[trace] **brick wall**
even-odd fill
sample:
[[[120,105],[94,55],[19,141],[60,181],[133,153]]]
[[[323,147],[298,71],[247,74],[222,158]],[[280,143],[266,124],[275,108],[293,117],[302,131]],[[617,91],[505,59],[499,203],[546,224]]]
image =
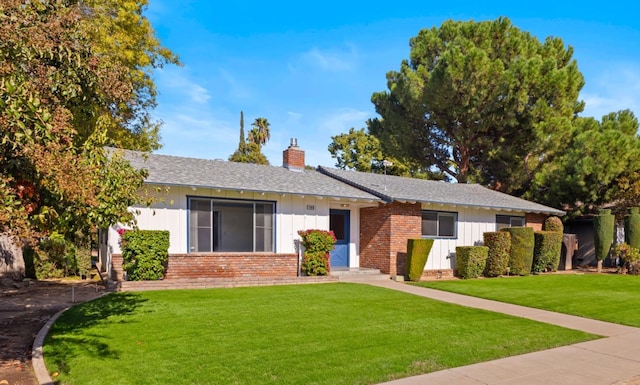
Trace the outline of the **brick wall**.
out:
[[[252,253],[216,253],[214,254],[180,254],[170,255],[168,260],[165,279],[225,278],[296,277],[298,269],[298,256],[294,254]],[[123,281],[122,266],[122,256],[117,254],[112,256],[112,280]]]
[[[407,238],[421,238],[421,207],[419,203],[414,204],[394,202],[386,205],[382,204],[374,208],[362,208],[360,219],[360,267],[366,267],[380,269],[382,273],[393,275],[405,275],[406,249]]]
[[[541,231],[543,226],[544,221],[545,221],[548,216],[549,215],[537,213],[526,213],[525,216],[526,225],[527,227],[531,227],[536,231]]]
[[[283,151],[283,167],[290,169],[297,170],[303,170],[305,167],[305,152],[296,146],[293,145]]]

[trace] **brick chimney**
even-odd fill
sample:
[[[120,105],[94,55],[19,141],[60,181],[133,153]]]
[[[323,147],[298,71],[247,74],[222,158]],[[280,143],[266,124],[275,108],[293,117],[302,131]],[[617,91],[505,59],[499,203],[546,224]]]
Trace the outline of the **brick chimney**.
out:
[[[293,171],[303,171],[305,168],[305,152],[298,147],[296,138],[292,138],[290,145],[287,149],[283,151],[283,167]]]

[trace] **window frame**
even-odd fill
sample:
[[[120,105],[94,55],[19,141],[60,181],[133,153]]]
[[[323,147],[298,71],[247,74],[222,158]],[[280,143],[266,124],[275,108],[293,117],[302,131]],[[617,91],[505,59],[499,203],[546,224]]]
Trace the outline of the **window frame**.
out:
[[[447,211],[425,210],[423,208],[421,216],[421,233],[422,238],[445,239],[458,239],[458,212]],[[422,226],[422,222],[424,221],[424,215],[429,213],[432,214],[436,214],[437,231],[437,235],[430,235],[424,233],[424,226]],[[440,221],[441,217],[453,218],[453,235],[441,235],[441,223]]]
[[[277,202],[269,200],[241,199],[213,197],[207,196],[195,196],[187,195],[187,254],[202,253],[276,253],[276,232]],[[219,220],[217,231],[214,222],[215,204],[216,202],[224,204],[231,204],[236,203],[240,205],[252,204],[251,210],[252,222],[251,236],[252,250],[239,251],[234,251],[214,250],[214,245],[216,233],[220,233],[221,221]],[[196,251],[191,247],[199,245],[192,245],[192,209],[194,200],[199,201],[208,201],[210,207],[209,211],[211,220],[210,225],[210,235],[211,239],[209,251]],[[270,230],[271,232],[270,236],[271,250],[256,251],[258,230]],[[271,217],[270,226],[262,225],[258,225],[257,214],[266,214],[258,212],[257,204],[264,204],[271,205],[272,209],[270,213]]]
[[[526,225],[526,216],[510,215],[500,214],[496,214],[495,218],[496,230],[497,231],[498,231],[502,228],[519,227],[525,227]],[[509,220],[508,226],[505,222],[499,222],[498,217],[506,218],[510,219]],[[517,219],[521,220],[522,225],[520,225],[514,226],[513,221],[513,219]]]

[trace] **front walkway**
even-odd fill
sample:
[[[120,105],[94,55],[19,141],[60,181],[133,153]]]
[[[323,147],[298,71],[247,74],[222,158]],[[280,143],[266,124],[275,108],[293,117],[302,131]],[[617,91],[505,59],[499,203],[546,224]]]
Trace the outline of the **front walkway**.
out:
[[[636,328],[542,310],[535,309],[472,297],[390,281],[370,281],[369,284],[464,306],[498,312],[561,326],[607,337],[601,339],[553,349],[520,355],[487,362],[449,369],[424,375],[406,378],[385,383],[386,385],[453,384],[459,385],[502,384],[516,384],[520,385],[537,384],[549,385],[553,384],[580,385],[640,384],[640,328]]]

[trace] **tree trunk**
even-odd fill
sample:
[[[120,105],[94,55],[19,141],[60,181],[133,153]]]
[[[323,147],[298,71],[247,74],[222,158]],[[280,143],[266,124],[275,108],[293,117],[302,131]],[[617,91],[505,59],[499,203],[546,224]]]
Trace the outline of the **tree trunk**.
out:
[[[597,273],[601,273],[602,272],[603,260],[598,260],[597,263]]]
[[[25,266],[21,247],[6,233],[0,233],[0,279],[5,279],[22,280],[25,275]]]

